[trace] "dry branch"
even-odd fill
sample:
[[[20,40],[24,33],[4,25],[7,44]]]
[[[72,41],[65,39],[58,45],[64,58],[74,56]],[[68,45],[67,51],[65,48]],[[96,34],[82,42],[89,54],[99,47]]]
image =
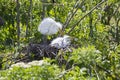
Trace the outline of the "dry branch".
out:
[[[73,31],[76,26],[77,25],[87,16],[99,6],[108,0],[103,0],[94,7],[87,13],[81,18],[73,25],[72,26],[72,27],[68,32],[69,35],[71,31]]]

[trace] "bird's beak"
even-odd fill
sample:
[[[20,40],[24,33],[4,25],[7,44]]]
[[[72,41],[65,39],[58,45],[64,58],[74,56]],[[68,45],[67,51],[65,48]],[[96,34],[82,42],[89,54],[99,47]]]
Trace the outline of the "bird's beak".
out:
[[[78,41],[78,38],[72,37],[70,37],[71,41]]]
[[[64,35],[64,31],[61,29],[59,29],[59,36],[63,36]]]
[[[71,41],[75,40],[74,39],[74,37],[70,37]]]

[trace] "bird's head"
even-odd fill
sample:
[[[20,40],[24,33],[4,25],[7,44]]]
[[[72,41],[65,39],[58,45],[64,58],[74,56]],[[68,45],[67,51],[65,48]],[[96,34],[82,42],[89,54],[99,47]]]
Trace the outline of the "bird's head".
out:
[[[64,35],[64,32],[62,31],[63,25],[59,22],[56,23],[56,24],[58,27],[58,31],[60,35],[60,36]]]
[[[56,22],[57,27],[61,30],[62,30],[62,24],[60,22]]]
[[[72,39],[73,38],[67,35],[64,35],[63,37],[66,41],[71,42]]]
[[[76,42],[78,39],[72,36],[65,35],[62,37],[68,41],[70,41],[70,42],[75,40]]]

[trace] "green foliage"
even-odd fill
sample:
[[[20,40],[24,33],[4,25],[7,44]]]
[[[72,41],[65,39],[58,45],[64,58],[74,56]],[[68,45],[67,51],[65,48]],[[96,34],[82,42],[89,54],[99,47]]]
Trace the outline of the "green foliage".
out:
[[[86,48],[85,47],[77,49],[78,50],[74,50],[70,58],[72,60],[74,60],[74,64],[77,64],[78,63],[82,65],[83,66],[89,66],[89,64],[99,61],[98,62],[102,59],[101,58],[100,52],[101,53],[100,51],[95,49],[94,46],[90,46]]]
[[[38,66],[37,64],[27,68],[27,66],[25,69],[24,65],[25,66],[24,64],[23,67],[17,66],[15,66],[5,71],[1,71],[0,73],[2,73],[0,75],[1,77],[6,79],[7,80],[20,80],[18,79],[27,80],[25,79],[30,80],[48,80],[48,79],[52,80],[57,78],[56,75],[57,77],[60,72],[60,70],[57,65],[52,64],[51,66],[50,63],[45,63],[45,64]]]
[[[53,17],[58,21],[64,24],[66,20],[67,17],[68,19],[70,14],[71,16],[75,10],[72,10],[74,6],[74,9],[78,9],[68,25],[66,27],[64,32],[71,36],[78,39],[73,41],[72,44],[73,44],[79,48],[73,49],[73,53],[67,53],[63,54],[63,56],[67,62],[67,63],[62,65],[62,68],[58,67],[58,64],[54,63],[51,59],[48,63],[41,66],[33,66],[28,68],[18,67],[14,67],[13,69],[1,70],[0,73],[1,80],[20,80],[18,79],[27,80],[61,80],[114,80],[119,80],[120,78],[120,6],[120,1],[118,0],[107,0],[87,15],[86,14],[102,0],[83,0],[84,1],[82,4],[82,0],[78,3],[81,5],[73,5],[79,0],[53,0],[55,1],[53,4],[52,0],[32,0],[32,5],[30,4],[30,0],[19,0],[20,6],[20,17],[19,15],[20,21],[20,40],[19,40],[18,40],[18,33],[17,34],[18,29],[17,22],[17,5],[16,0],[0,0],[0,17],[2,17],[5,22],[4,26],[0,26],[0,54],[5,53],[17,52],[15,48],[19,48],[16,43],[19,41],[20,42],[20,48],[22,47],[29,43],[40,43],[42,38],[42,36],[38,31],[38,26],[41,21],[43,17]],[[70,33],[68,33],[77,21],[83,17],[85,15],[86,15],[75,27]],[[6,60],[8,58],[4,57],[0,57],[0,63]],[[2,65],[5,67],[5,65],[10,64],[10,62],[8,62]],[[43,10],[43,6],[45,7],[45,11]],[[0,69],[2,67],[1,63],[0,65]],[[51,36],[48,37],[51,39]]]
[[[56,65],[58,64],[54,64],[53,61],[54,60],[46,59],[42,61],[35,61],[27,63],[22,63],[18,64],[15,66],[11,66],[9,69],[0,71],[0,75],[2,79],[9,80],[18,79],[27,80],[25,79],[34,80],[49,80],[47,79],[54,80],[63,80],[61,79],[70,80],[78,80],[82,79],[86,80],[90,79],[94,80],[98,79],[102,80],[111,79],[118,79],[120,72],[119,67],[120,69],[119,60],[120,55],[118,54],[120,49],[119,50],[119,46],[117,47],[115,52],[110,52],[108,58],[109,59],[105,59],[105,56],[101,55],[104,54],[98,50],[96,50],[94,46],[90,46],[86,47],[83,47],[78,49],[74,49],[72,54],[71,52],[70,55],[67,61],[71,67],[68,67],[70,68],[66,70],[63,68],[67,67],[65,65],[61,68]]]

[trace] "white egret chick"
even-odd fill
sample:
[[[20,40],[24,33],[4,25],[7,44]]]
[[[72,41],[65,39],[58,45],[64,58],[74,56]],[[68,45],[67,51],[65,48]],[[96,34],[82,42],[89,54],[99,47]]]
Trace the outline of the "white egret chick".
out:
[[[67,35],[62,36],[64,37],[59,37],[53,40],[50,45],[53,47],[55,47],[59,49],[66,48],[69,46],[70,46],[71,42],[71,37]]]
[[[51,18],[45,18],[45,20],[44,18],[38,27],[38,31],[42,33],[40,34],[46,35],[50,35],[55,34],[60,30],[62,30],[62,24],[58,22],[57,22]]]

